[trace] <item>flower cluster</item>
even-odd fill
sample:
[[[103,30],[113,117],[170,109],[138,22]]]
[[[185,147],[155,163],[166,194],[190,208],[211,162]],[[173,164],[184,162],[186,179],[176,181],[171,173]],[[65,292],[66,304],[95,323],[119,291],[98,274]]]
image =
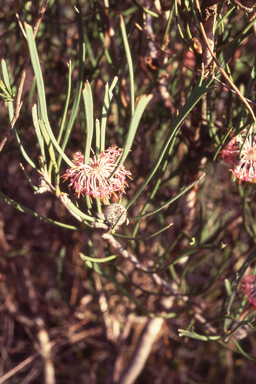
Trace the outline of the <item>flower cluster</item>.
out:
[[[242,133],[232,138],[226,147],[222,152],[222,156],[226,162],[230,163],[235,166],[231,171],[235,177],[242,181],[251,182],[256,182],[256,137],[253,137],[255,127],[251,126],[248,138],[245,140],[247,132],[245,129]],[[241,152],[241,157],[239,160],[240,150]]]
[[[122,165],[118,168],[114,176],[109,177],[116,168],[116,160],[121,154],[122,149],[118,149],[117,147],[110,147],[104,152],[99,153],[98,157],[94,154],[92,158],[90,158],[88,164],[84,164],[84,156],[79,152],[77,152],[73,161],[77,168],[69,168],[64,176],[66,181],[70,177],[70,186],[75,190],[77,199],[82,195],[87,195],[99,201],[101,198],[105,205],[108,205],[110,196],[116,192],[124,192],[125,187],[128,185],[125,179],[127,175],[130,179],[131,172],[126,170],[124,166]]]
[[[254,307],[256,308],[256,289],[255,276],[251,274],[245,278],[245,279],[243,283],[243,289],[244,293],[247,297],[248,302]]]

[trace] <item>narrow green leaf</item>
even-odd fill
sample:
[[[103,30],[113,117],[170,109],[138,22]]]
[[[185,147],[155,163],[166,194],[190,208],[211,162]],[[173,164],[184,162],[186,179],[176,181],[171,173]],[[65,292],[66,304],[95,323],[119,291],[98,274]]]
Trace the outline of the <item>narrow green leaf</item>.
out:
[[[8,71],[5,60],[3,59],[1,59],[1,66],[4,83],[4,87],[5,86],[7,91],[11,98],[13,98],[13,96],[10,84]]]
[[[114,234],[114,236],[126,239],[127,240],[133,240],[138,241],[148,239],[154,237],[159,234],[163,232],[169,228],[174,224],[172,223],[169,224],[163,228],[155,232],[154,233],[147,236],[141,237],[130,237],[122,235],[116,234]]]
[[[256,362],[256,358],[252,357],[245,352],[240,345],[238,341],[234,338],[232,340],[233,342],[236,346],[239,352],[247,359],[253,362]]]
[[[67,201],[67,205],[71,210],[72,211],[79,216],[79,217],[88,221],[92,221],[95,222],[95,221],[99,222],[103,222],[103,220],[97,219],[92,216],[87,215],[85,214],[74,205],[71,201]]]
[[[177,29],[181,38],[182,39],[184,44],[189,47],[189,45],[184,36],[182,29],[180,25],[179,19],[178,2],[178,0],[175,0],[174,3],[175,16]]]
[[[170,27],[173,15],[173,9],[171,9],[169,13],[168,21],[167,22],[164,33],[161,44],[161,47],[164,48],[166,43],[166,38],[169,32]]]
[[[62,150],[56,140],[51,129],[48,117],[46,104],[46,100],[44,84],[41,69],[38,55],[33,35],[33,31],[31,26],[26,23],[24,23],[27,36],[27,40],[29,48],[31,59],[32,64],[34,71],[37,83],[38,94],[41,116],[43,122],[49,136],[54,146],[59,153],[66,162],[71,168],[75,168],[75,166]]]
[[[138,1],[134,0],[132,0],[134,4],[144,12],[156,18],[159,18],[159,15],[156,13],[147,8],[142,6]]]
[[[228,10],[217,22],[215,26],[215,31],[217,30],[220,25],[221,24],[222,24],[225,19],[238,7],[234,6]]]
[[[93,3],[96,19],[98,23],[98,26],[97,31],[99,35],[103,48],[108,64],[111,66],[113,65],[113,62],[107,48],[105,44],[105,38],[103,30],[104,20],[101,19],[101,14],[99,10],[99,7],[96,1],[93,1]]]
[[[109,89],[109,96],[110,102],[113,96],[113,90],[115,87],[118,81],[118,77],[116,75],[113,80]]]
[[[179,198],[188,191],[192,188],[198,183],[200,182],[205,175],[205,173],[204,173],[198,177],[195,181],[191,183],[179,192],[176,196],[169,200],[164,204],[156,209],[152,211],[135,217],[132,217],[128,220],[132,221],[141,219],[152,215],[160,211],[172,203]]]
[[[37,110],[37,106],[35,103],[32,108],[32,116],[33,122],[39,145],[42,158],[43,163],[47,162],[46,161],[44,145],[44,140],[42,135],[41,132],[38,121]]]
[[[106,83],[105,88],[105,92],[102,110],[101,117],[101,133],[100,138],[101,136],[100,143],[100,152],[105,151],[105,144],[106,128],[108,112],[113,95],[113,90],[118,80],[117,76],[116,76],[113,81],[109,89],[109,83]]]
[[[87,79],[84,88],[82,92],[85,110],[86,122],[87,134],[86,138],[86,142],[84,158],[85,164],[88,164],[90,156],[90,152],[92,143],[94,126],[94,120],[93,103],[93,99],[92,92],[90,84]]]
[[[85,43],[87,50],[90,61],[90,64],[91,62],[93,68],[96,68],[97,66],[97,60],[95,58],[93,50],[89,39],[86,33],[84,33],[84,37]]]
[[[97,159],[100,151],[100,135],[101,137],[100,123],[98,119],[96,119],[95,122],[95,138],[96,136],[95,145],[95,151],[96,157]]]
[[[63,115],[62,118],[61,124],[57,140],[58,143],[60,143],[66,122],[66,118],[69,104],[71,91],[71,79],[72,65],[71,60],[69,60],[68,67],[68,85],[66,98]],[[62,146],[62,150],[64,150],[63,148]]]
[[[169,156],[171,152],[175,142],[177,134],[176,134],[170,142],[170,147],[166,152],[165,156],[162,161],[161,168],[157,175],[157,178],[148,198],[141,211],[140,216],[144,214],[147,210],[148,206],[149,206],[151,201],[154,197],[160,185],[161,181],[169,162]],[[135,238],[139,229],[141,220],[138,220],[134,228],[132,236]]]
[[[4,201],[9,205],[13,206],[16,209],[23,213],[25,213],[29,215],[47,223],[55,225],[61,227],[65,229],[76,230],[81,230],[80,228],[73,226],[67,225],[43,216],[38,214],[35,212],[16,202],[10,198],[8,197],[0,191],[0,198]]]
[[[193,331],[192,332],[180,329],[178,330],[180,338],[181,337],[188,337],[203,341],[216,341],[221,339],[221,337],[220,335],[216,336],[206,336],[198,334]]]
[[[82,259],[82,260],[87,261],[98,263],[102,263],[110,261],[116,258],[117,257],[116,255],[112,255],[108,257],[104,258],[93,258],[85,255],[81,253],[79,253],[79,254]]]
[[[124,162],[132,146],[137,129],[142,115],[146,107],[153,96],[152,94],[148,95],[144,95],[139,98],[134,114],[132,118],[128,133],[128,134],[125,145],[124,144],[124,149],[115,169],[109,177],[109,180],[114,175],[117,170]]]
[[[38,191],[39,188],[33,184],[31,179],[25,169],[23,165],[23,164],[20,163],[21,170],[22,170],[29,183],[31,187],[34,191]]]
[[[101,115],[101,126],[100,145],[100,152],[105,151],[105,138],[107,121],[107,117],[110,104],[109,89],[109,85],[110,84],[106,83],[105,88],[104,100],[103,103]]]
[[[50,165],[49,163],[48,174],[51,180],[51,170],[52,164],[53,164],[55,171],[55,175],[58,181],[59,179],[59,170],[57,165],[54,151],[53,146],[49,137],[43,121],[41,119],[39,122],[39,126],[45,141],[46,145],[48,149],[49,154],[51,161]],[[60,191],[58,191],[60,190],[56,191],[56,194],[59,195]]]
[[[132,117],[134,113],[135,101],[134,80],[133,63],[127,36],[126,31],[124,20],[122,15],[120,15],[120,23],[121,31],[123,39],[126,56],[128,65],[130,82],[131,103],[131,115]]]

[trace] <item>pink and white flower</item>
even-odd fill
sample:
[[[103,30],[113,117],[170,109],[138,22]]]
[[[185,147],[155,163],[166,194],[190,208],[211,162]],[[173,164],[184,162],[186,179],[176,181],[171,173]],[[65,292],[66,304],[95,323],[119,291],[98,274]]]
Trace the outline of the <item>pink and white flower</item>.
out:
[[[115,164],[117,159],[121,154],[122,149],[115,147],[110,147],[104,152],[99,153],[98,158],[94,153],[92,158],[90,158],[88,164],[84,164],[84,156],[79,152],[77,152],[73,161],[77,168],[71,168],[67,170],[65,175],[62,176],[66,179],[70,178],[70,185],[75,191],[77,199],[82,195],[87,195],[91,198],[97,199],[98,201],[101,199],[105,205],[109,205],[109,198],[117,192],[125,192],[125,187],[128,186],[126,179],[127,175],[130,179],[131,172],[125,169],[124,165],[121,165],[113,176],[109,177],[118,165]]]
[[[236,136],[230,141],[226,147],[222,152],[222,156],[226,162],[230,163],[235,166],[234,169],[230,169],[234,176],[241,181],[252,182],[256,183],[256,136],[253,136],[254,130],[255,128],[254,125],[250,128],[249,137],[245,140],[246,135],[247,131],[244,131],[240,134]],[[240,150],[241,152],[241,157],[239,160]]]
[[[245,279],[243,283],[243,289],[244,293],[247,297],[248,302],[254,307],[256,308],[256,289],[255,276],[251,274],[245,278]]]

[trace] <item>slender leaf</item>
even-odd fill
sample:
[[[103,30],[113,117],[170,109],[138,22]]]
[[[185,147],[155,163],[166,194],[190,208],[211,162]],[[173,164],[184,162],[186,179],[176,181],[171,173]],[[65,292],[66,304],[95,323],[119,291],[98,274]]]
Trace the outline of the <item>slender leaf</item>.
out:
[[[115,169],[109,177],[109,179],[113,176],[118,169],[124,162],[132,146],[137,129],[142,115],[147,105],[152,98],[154,96],[150,94],[151,95],[144,95],[140,97],[135,110],[129,129],[128,134],[125,145],[124,144],[124,149]]]
[[[33,35],[33,31],[31,26],[24,22],[27,38],[31,59],[32,64],[34,71],[37,83],[38,95],[41,115],[41,119],[42,119],[46,129],[51,141],[56,149],[62,157],[71,168],[75,168],[75,166],[62,150],[56,140],[54,136],[49,122],[46,104],[46,100],[44,84],[41,69],[38,55]]]
[[[97,159],[100,151],[100,136],[101,134],[100,123],[98,119],[96,119],[95,122],[95,138],[96,136],[95,145],[95,151],[96,157]]]
[[[87,261],[98,263],[102,263],[110,261],[116,258],[117,257],[116,255],[112,255],[108,257],[104,258],[93,258],[85,255],[81,253],[79,253],[79,254],[82,259],[82,260]]]
[[[47,223],[55,225],[61,227],[65,229],[76,230],[81,230],[80,228],[73,226],[67,225],[43,216],[27,208],[21,204],[15,201],[8,197],[0,191],[0,198],[4,201],[9,205],[13,206],[16,209],[23,213],[25,213],[29,215]]]
[[[141,219],[152,215],[160,211],[172,203],[183,195],[196,185],[196,184],[200,182],[205,175],[205,173],[203,173],[193,182],[191,183],[187,186],[180,192],[174,197],[166,202],[166,203],[156,209],[152,211],[135,217],[132,217],[128,220],[132,221]]]
[[[85,164],[88,164],[90,156],[90,152],[91,148],[93,135],[94,125],[93,101],[93,99],[92,92],[90,84],[87,80],[84,86],[84,88],[82,92],[85,110],[86,122],[87,133],[85,150],[84,159]]]
[[[101,131],[100,152],[105,151],[105,139],[106,131],[107,117],[110,104],[111,101],[113,96],[113,90],[118,80],[117,76],[116,76],[113,81],[110,87],[110,89],[108,82],[105,86],[105,92],[102,110],[101,117]]]
[[[32,108],[32,116],[33,122],[35,129],[35,133],[36,131],[37,138],[39,145],[42,158],[43,163],[47,162],[46,161],[44,145],[44,140],[42,135],[41,132],[38,121],[37,109],[37,105],[35,103],[34,106]]]
[[[120,23],[121,31],[123,39],[126,56],[128,65],[130,82],[131,105],[131,115],[132,117],[134,113],[135,101],[134,81],[133,63],[131,54],[128,40],[126,32],[124,20],[122,15],[120,15]]]

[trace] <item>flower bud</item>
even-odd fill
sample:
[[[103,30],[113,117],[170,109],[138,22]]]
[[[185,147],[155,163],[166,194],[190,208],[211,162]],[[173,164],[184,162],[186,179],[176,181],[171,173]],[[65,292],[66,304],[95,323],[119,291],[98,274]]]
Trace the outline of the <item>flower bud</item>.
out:
[[[118,226],[123,224],[123,223],[127,221],[127,212],[125,208],[120,204],[115,203],[107,206],[104,211],[104,215],[105,219],[110,226],[113,227],[116,223],[120,216],[123,214],[123,215],[118,224]],[[123,213],[124,211],[124,215]]]

